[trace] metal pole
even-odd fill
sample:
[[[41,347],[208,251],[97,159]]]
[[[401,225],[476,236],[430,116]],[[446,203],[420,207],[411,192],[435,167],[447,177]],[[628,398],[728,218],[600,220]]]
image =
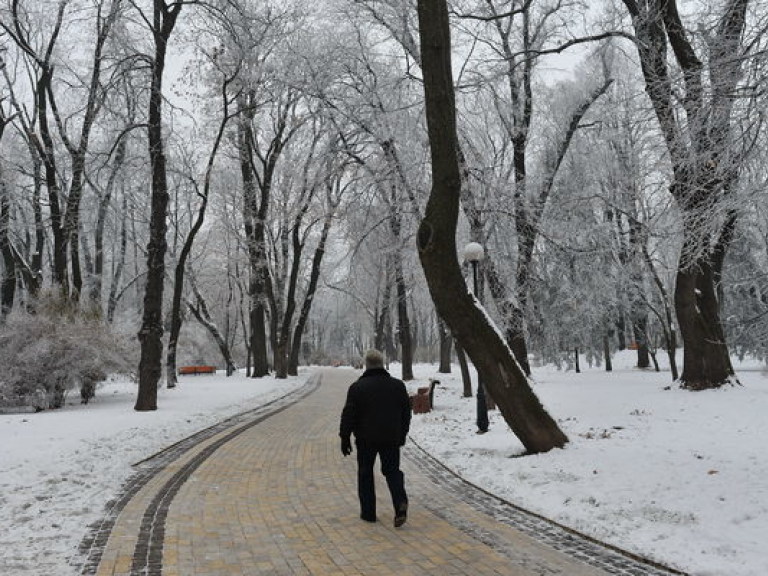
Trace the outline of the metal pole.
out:
[[[479,371],[478,372],[476,399],[476,408],[477,418],[476,422],[478,434],[482,434],[487,433],[489,426],[488,412],[484,388]],[[477,266],[478,262],[474,260],[471,261],[473,272],[473,276],[474,292],[476,297],[481,304],[478,286]]]

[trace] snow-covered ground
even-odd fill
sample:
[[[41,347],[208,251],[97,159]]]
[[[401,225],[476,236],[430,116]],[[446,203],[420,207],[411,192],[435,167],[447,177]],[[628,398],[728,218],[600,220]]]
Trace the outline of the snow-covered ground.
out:
[[[768,461],[764,458],[768,427],[768,378],[756,364],[736,364],[742,386],[723,390],[692,393],[670,388],[669,374],[631,369],[633,354],[619,354],[612,373],[591,367],[578,374],[548,367],[534,368],[535,391],[572,440],[565,449],[542,455],[515,458],[523,449],[496,411],[491,412],[491,432],[481,436],[474,434],[474,399],[462,399],[459,373],[436,375],[435,366],[417,365],[412,389],[434,376],[441,380],[432,414],[413,416],[412,439],[465,478],[521,506],[600,539],[697,575],[764,576],[768,573],[765,539],[768,531]],[[288,381],[217,376],[185,377],[177,390],[160,390],[158,412],[134,413],[135,384],[114,381],[101,389],[91,406],[74,403],[58,411],[0,416],[0,574],[4,576],[66,576],[74,570],[67,564],[85,533],[86,526],[101,517],[104,506],[132,473],[131,464],[201,429],[290,392],[307,380],[307,371]],[[399,377],[399,366],[392,366],[392,373]]]
[[[421,446],[466,479],[507,500],[591,536],[695,575],[740,576],[768,576],[768,451],[768,377],[757,363],[734,364],[742,386],[712,391],[690,392],[671,387],[669,373],[632,369],[637,354],[628,352],[617,355],[611,374],[599,368],[565,372],[550,367],[534,368],[535,392],[571,440],[566,448],[541,455],[514,458],[524,451],[497,411],[490,412],[491,428],[486,435],[475,435],[475,399],[462,398],[459,373],[437,376],[429,366],[419,366],[417,378],[438,377],[444,385],[435,392],[435,408],[430,414],[413,416],[412,437]]]
[[[239,373],[228,378],[220,372],[216,375],[183,376],[177,389],[158,391],[158,411],[134,412],[137,384],[125,381],[109,382],[98,390],[96,398],[87,406],[80,405],[78,393],[60,410],[30,414],[0,415],[0,576],[65,576],[76,573],[67,560],[76,553],[88,525],[101,518],[106,504],[133,473],[131,465],[196,432],[211,426],[228,417],[255,408],[298,388],[306,381],[308,373],[304,372],[298,377],[279,381],[273,378],[250,379]]]

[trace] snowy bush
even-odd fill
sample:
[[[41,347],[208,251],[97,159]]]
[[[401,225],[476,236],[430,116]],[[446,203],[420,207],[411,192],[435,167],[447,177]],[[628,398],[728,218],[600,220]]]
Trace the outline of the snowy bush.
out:
[[[13,314],[0,327],[0,366],[4,367],[0,375],[0,405],[10,406],[29,405],[37,409],[58,408],[63,405],[68,391],[79,389],[82,402],[87,403],[94,395],[97,384],[105,379],[109,373],[129,373],[135,365],[127,340],[111,333],[107,325],[95,314],[74,313],[69,306],[57,304],[56,298],[47,297],[38,302],[33,313],[18,312]]]

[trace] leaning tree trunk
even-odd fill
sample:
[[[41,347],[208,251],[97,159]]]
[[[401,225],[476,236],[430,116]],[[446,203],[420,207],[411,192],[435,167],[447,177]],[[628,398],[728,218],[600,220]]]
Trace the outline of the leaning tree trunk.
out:
[[[638,306],[633,312],[633,333],[634,339],[637,344],[637,368],[650,368],[649,344],[647,336],[647,318],[644,310]]]
[[[138,335],[141,346],[141,357],[139,367],[139,388],[135,411],[157,410],[157,387],[162,374],[163,328],[162,312],[164,287],[166,240],[166,214],[169,199],[162,131],[162,81],[168,40],[174,28],[182,3],[174,3],[170,9],[163,0],[154,0],[154,11],[153,32],[155,44],[155,56],[153,61],[148,120],[148,140],[152,179],[150,238],[147,249],[147,281],[145,289],[142,324]]]
[[[471,376],[465,352],[459,343],[455,338],[452,338],[454,341],[456,352],[462,378],[463,392],[463,397],[470,398],[473,396],[472,387]]]
[[[461,185],[458,165],[454,90],[451,70],[449,18],[445,0],[418,0],[418,10],[428,130],[431,152],[433,183],[425,214],[417,233],[417,245],[430,292],[439,313],[468,354],[477,368],[481,379],[494,397],[505,420],[529,453],[541,453],[566,444],[568,440],[555,421],[546,411],[534,393],[525,375],[502,338],[465,284],[457,258],[456,236]]]
[[[229,346],[216,325],[212,320],[207,312],[203,312],[201,307],[196,307],[191,302],[187,302],[188,309],[195,317],[202,326],[206,328],[213,338],[217,345],[224,361],[226,374],[227,376],[231,376],[238,369],[232,357]]]
[[[219,349],[225,364],[227,376],[231,376],[237,368],[232,356],[229,345],[211,317],[205,301],[194,282],[190,282],[191,287],[196,299],[196,303],[189,301],[186,302],[188,310],[192,313],[201,325],[206,328],[213,338]]]

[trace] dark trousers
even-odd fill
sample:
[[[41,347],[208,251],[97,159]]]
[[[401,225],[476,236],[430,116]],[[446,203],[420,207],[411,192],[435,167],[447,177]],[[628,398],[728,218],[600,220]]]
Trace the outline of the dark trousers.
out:
[[[358,493],[361,510],[361,517],[369,520],[376,519],[376,501],[374,479],[374,466],[377,454],[381,463],[381,472],[385,477],[392,499],[394,510],[397,511],[400,505],[408,502],[404,484],[404,475],[400,468],[400,450],[398,446],[388,446],[370,445],[357,442],[358,475]]]

